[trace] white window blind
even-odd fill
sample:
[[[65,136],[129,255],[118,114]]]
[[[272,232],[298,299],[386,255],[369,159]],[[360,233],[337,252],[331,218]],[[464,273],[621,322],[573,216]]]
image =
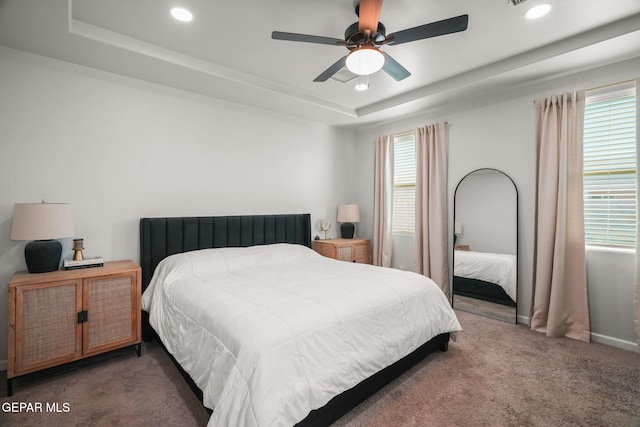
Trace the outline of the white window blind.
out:
[[[412,235],[415,231],[415,197],[416,175],[415,132],[408,132],[394,135],[394,182],[393,205],[392,230],[393,234],[403,234]]]
[[[635,86],[632,81],[602,89],[587,91],[584,122],[584,172],[585,236],[586,244],[602,246],[634,248],[636,235],[636,103]]]

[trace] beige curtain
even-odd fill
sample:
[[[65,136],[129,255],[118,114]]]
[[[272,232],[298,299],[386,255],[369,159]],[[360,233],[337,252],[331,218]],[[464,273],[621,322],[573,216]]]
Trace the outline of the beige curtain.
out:
[[[446,123],[438,123],[416,129],[416,156],[417,160],[416,191],[416,229],[415,234],[417,250],[417,271],[431,278],[442,289],[446,296],[450,297],[448,253],[447,200],[446,192],[447,188],[446,180],[447,174],[446,149],[445,135],[446,131]]]
[[[635,290],[635,294],[634,298],[635,302],[635,317],[634,322],[637,342],[640,347],[640,243],[640,221],[638,221],[637,227],[636,250],[636,267]],[[640,127],[638,118],[638,112],[640,112],[640,77],[636,81],[636,146],[637,164],[640,164]],[[640,210],[640,204],[638,204],[638,200],[640,197],[637,197],[637,212]],[[637,190],[640,195],[640,186],[637,185]],[[637,219],[640,217],[636,212]]]
[[[537,183],[534,252],[533,291],[530,318],[531,329],[553,337],[565,336],[586,342],[590,342],[590,330],[586,281],[584,227],[582,138],[584,115],[584,91],[553,96],[536,101]]]
[[[392,137],[389,135],[379,137],[375,142],[374,171],[374,221],[373,244],[372,252],[374,265],[387,267],[391,267],[392,245],[392,216],[393,194],[393,148]]]

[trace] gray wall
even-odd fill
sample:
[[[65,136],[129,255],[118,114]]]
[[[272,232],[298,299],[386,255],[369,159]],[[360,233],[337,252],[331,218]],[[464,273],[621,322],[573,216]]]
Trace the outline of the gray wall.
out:
[[[140,217],[163,216],[291,213],[311,212],[314,234],[320,233],[316,223],[325,216],[335,222],[337,205],[350,201],[349,182],[355,136],[353,132],[310,123],[162,87],[38,56],[0,47],[0,194],[0,319],[7,319],[7,284],[15,271],[26,269],[23,252],[25,243],[9,240],[14,202],[71,202],[75,224],[75,235],[84,239],[85,256],[101,255],[106,260],[139,259],[138,222]],[[7,341],[6,320],[0,330],[0,369],[6,369]],[[64,239],[66,256],[70,256],[71,239]]]
[[[310,123],[70,64],[0,47],[0,183],[0,318],[7,318],[6,286],[14,271],[24,269],[23,243],[9,240],[13,205],[17,202],[71,202],[77,237],[84,238],[86,256],[101,255],[107,260],[126,259],[138,260],[138,218],[146,216],[163,216],[311,212],[315,235],[320,233],[317,221],[325,217],[335,222],[337,204],[351,202],[361,205],[361,222],[356,226],[359,237],[370,237],[373,223],[373,141],[378,134],[400,132],[440,120],[448,120],[450,236],[452,232],[453,192],[458,181],[471,170],[489,166],[503,171],[514,179],[520,194],[519,320],[527,322],[531,292],[535,179],[532,99],[561,90],[593,87],[635,77],[640,60],[555,81],[526,86],[524,90],[489,95],[484,101],[467,99],[415,117],[370,128],[358,133]],[[612,345],[633,349],[633,255],[607,252],[589,252],[588,259],[589,300],[594,338]],[[410,270],[416,267],[412,239],[396,241],[396,265]],[[6,368],[7,330],[0,327],[0,369]],[[64,241],[66,253],[70,254],[71,241]]]
[[[632,60],[599,69],[567,76],[560,79],[524,84],[517,89],[487,94],[482,98],[466,98],[454,103],[440,106],[422,114],[402,120],[383,124],[358,132],[359,165],[357,201],[363,210],[371,212],[373,208],[373,168],[374,140],[379,135],[402,132],[431,123],[448,121],[448,166],[449,236],[453,234],[453,194],[457,184],[467,173],[480,168],[493,168],[503,171],[513,179],[519,191],[519,268],[518,317],[520,322],[528,323],[531,298],[535,196],[535,117],[532,100],[551,94],[572,90],[587,89],[635,78],[640,68],[640,60]],[[634,267],[633,254],[616,251],[605,251],[588,249],[588,291],[593,340],[635,351],[638,349],[633,328],[633,285]],[[392,265],[411,270],[415,268],[415,258],[412,239],[403,237],[394,241],[395,257]],[[372,222],[360,225],[368,230],[372,230]]]

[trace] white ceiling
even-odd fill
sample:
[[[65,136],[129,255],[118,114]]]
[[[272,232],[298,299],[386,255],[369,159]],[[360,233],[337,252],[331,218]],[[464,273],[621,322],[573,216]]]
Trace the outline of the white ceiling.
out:
[[[546,0],[555,6],[549,15],[537,21],[527,21],[523,15],[527,8],[541,0],[529,0],[515,7],[505,0],[386,0],[379,17],[389,33],[463,14],[469,14],[469,28],[464,32],[382,48],[413,74],[399,83],[382,71],[370,76],[370,89],[365,92],[354,91],[355,80],[343,83],[331,79],[323,83],[313,83],[315,77],[348,52],[344,47],[271,40],[272,30],[343,38],[345,29],[357,20],[353,0],[106,0],[0,0],[0,44],[7,46],[200,94],[337,126],[357,127],[418,112],[461,97],[564,75],[571,71],[582,71],[640,56],[640,0]],[[190,23],[177,22],[169,14],[170,7],[182,6],[192,10],[195,19]]]

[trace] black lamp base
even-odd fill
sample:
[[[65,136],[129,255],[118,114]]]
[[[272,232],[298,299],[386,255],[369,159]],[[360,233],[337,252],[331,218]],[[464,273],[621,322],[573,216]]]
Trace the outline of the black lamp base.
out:
[[[29,273],[41,273],[54,271],[58,270],[62,251],[62,246],[60,242],[56,240],[36,240],[28,243],[25,247],[25,259]]]
[[[341,235],[342,237],[347,239],[351,239],[354,237],[354,233],[355,227],[353,223],[347,222],[341,224]]]

